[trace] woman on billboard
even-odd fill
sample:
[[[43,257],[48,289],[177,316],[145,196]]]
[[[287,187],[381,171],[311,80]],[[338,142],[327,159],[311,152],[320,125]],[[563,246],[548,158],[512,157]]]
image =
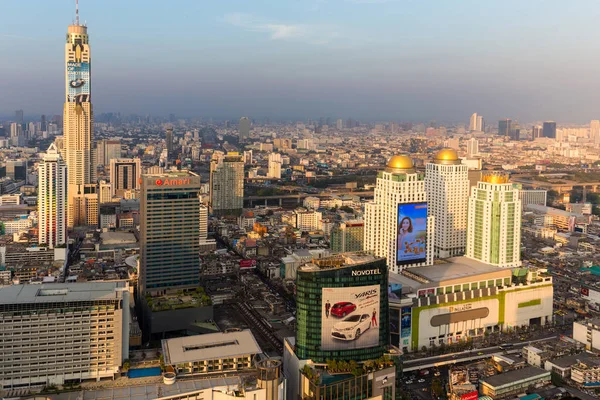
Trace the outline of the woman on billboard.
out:
[[[416,240],[413,234],[413,227],[412,220],[407,216],[403,217],[398,226],[398,238],[397,251],[401,254],[406,252],[405,250],[409,248],[411,244]]]

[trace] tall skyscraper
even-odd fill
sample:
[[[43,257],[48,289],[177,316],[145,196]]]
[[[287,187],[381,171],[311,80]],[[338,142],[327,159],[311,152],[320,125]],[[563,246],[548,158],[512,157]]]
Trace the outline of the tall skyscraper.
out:
[[[101,165],[108,167],[110,164],[110,160],[120,158],[122,157],[122,150],[121,139],[103,139],[98,141],[96,146],[97,150],[97,162]]]
[[[477,123],[478,115],[477,113],[473,113],[470,118],[469,125],[469,131],[476,131],[477,129]]]
[[[168,128],[166,131],[165,141],[166,143],[167,155],[169,159],[173,159],[175,158],[174,149],[174,144],[173,139],[174,141],[173,134],[173,128]]]
[[[389,270],[396,273],[407,267],[430,265],[433,261],[433,218],[427,216],[427,198],[425,190],[425,175],[415,170],[413,161],[409,156],[403,155],[391,157],[384,171],[380,171],[377,178],[374,196],[374,201],[366,204],[364,217],[365,225],[364,247],[366,251],[372,251],[376,256],[386,258]]]
[[[140,250],[141,256],[139,286],[142,294],[159,295],[171,290],[196,288],[199,284],[200,264],[199,256],[200,250],[199,238],[200,204],[200,176],[186,171],[142,176],[140,212]]]
[[[124,159],[120,158],[114,158],[110,160],[110,181],[112,185],[112,196],[118,196],[123,197],[125,191],[139,189],[139,184],[141,177],[141,160],[137,158]]]
[[[281,179],[281,171],[282,159],[280,154],[278,153],[270,153],[268,159],[268,177],[271,178],[277,179]]]
[[[455,150],[451,149],[443,149],[437,153],[432,163],[426,164],[425,187],[427,197],[429,214],[434,217],[435,231],[433,247],[435,257],[445,258],[463,255],[465,251],[466,239],[468,197],[470,188],[467,165],[462,164]]]
[[[537,138],[543,137],[542,136],[542,127],[538,125],[532,127],[532,132],[531,136],[532,140],[535,140]]]
[[[211,212],[216,216],[233,215],[240,216],[243,209],[244,185],[244,164],[242,156],[237,153],[229,153],[226,155],[221,155],[215,154],[211,160],[210,173],[210,192]]]
[[[42,132],[48,131],[47,130],[47,124],[46,117],[45,115],[41,115],[41,119],[40,128]]]
[[[87,26],[79,24],[79,15],[77,9],[75,23],[68,27],[65,49],[65,73],[66,85],[65,92],[66,100],[64,106],[63,129],[65,139],[66,159],[68,170],[68,226],[82,225],[88,220],[84,197],[91,189],[84,187],[90,184],[96,185],[96,153],[94,145],[93,118],[93,113],[91,101],[91,56]]]
[[[249,139],[250,131],[250,121],[248,117],[242,117],[239,122],[239,140],[240,142],[244,142],[248,140]]]
[[[45,244],[52,248],[66,243],[67,235],[67,168],[65,163],[58,151],[53,142],[48,149],[38,168],[38,243]]]
[[[547,121],[543,123],[543,137],[550,138],[556,138],[556,122],[552,121]]]
[[[471,158],[475,157],[479,155],[479,141],[475,138],[471,138],[467,143],[467,157]]]
[[[590,124],[590,141],[596,145],[600,145],[600,121],[598,120],[592,120]]]
[[[502,119],[504,120],[499,120],[498,127],[498,135],[503,136],[510,136],[511,128],[511,123],[512,123],[511,119]]]
[[[477,131],[484,132],[485,130],[485,121],[483,117],[484,116],[477,116],[476,129]]]
[[[17,124],[23,124],[24,122],[24,114],[23,110],[16,110],[15,113],[15,120]]]
[[[520,257],[521,221],[522,206],[518,191],[508,180],[508,174],[489,172],[484,174],[477,187],[471,188],[471,195],[469,199],[466,256],[486,263],[505,268],[517,267],[521,265]]]

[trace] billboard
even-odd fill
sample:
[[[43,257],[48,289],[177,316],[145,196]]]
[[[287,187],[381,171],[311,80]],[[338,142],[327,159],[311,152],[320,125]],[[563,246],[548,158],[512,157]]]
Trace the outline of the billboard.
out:
[[[401,316],[400,327],[401,337],[403,338],[410,337],[411,335],[412,318],[411,307],[402,307],[401,310]]]
[[[479,395],[477,390],[464,394],[460,397],[461,399],[462,400],[477,400],[479,396]]]
[[[67,62],[68,96],[68,102],[85,102],[90,101],[90,63],[74,62]]]
[[[410,203],[406,204],[398,204],[397,249],[397,265],[403,265],[419,263],[426,261],[427,247],[427,203]]]
[[[401,298],[402,292],[402,284],[392,283],[388,285],[388,299],[391,300],[398,300]]]
[[[346,350],[379,346],[380,285],[371,285],[369,286],[338,288],[322,288],[321,350]]]

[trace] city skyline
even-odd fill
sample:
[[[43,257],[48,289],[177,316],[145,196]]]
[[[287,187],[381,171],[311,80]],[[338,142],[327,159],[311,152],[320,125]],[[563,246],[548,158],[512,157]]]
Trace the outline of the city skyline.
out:
[[[86,21],[95,40],[94,90],[98,113],[119,110],[125,113],[199,116],[246,115],[298,119],[321,116],[351,116],[364,120],[411,120],[465,121],[475,109],[489,121],[508,116],[515,120],[553,120],[580,124],[596,118],[592,97],[596,90],[593,53],[589,52],[582,37],[591,36],[595,4],[587,2],[588,7],[556,2],[506,2],[475,7],[473,2],[448,5],[423,2],[418,4],[393,1],[331,1],[279,5],[268,0],[248,5],[240,1],[206,5],[182,1],[174,11],[157,2],[146,3],[88,2],[81,3],[81,20]],[[1,82],[0,115],[14,115],[14,110],[24,109],[26,114],[59,114],[60,46],[64,27],[74,16],[74,1],[68,0],[53,4],[39,1],[5,5],[6,24],[0,27],[0,51],[16,62],[0,66]],[[39,51],[27,52],[27,43],[40,43]],[[27,32],[15,21],[30,20]],[[123,40],[122,35],[135,38],[135,46]],[[41,11],[31,16],[30,6]],[[569,18],[578,24],[563,24]]]

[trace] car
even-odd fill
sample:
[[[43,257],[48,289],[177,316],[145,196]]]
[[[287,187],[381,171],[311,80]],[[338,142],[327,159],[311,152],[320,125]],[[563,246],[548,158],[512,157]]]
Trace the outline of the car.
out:
[[[331,334],[333,338],[343,340],[349,341],[358,339],[361,335],[371,327],[371,316],[368,314],[354,314],[345,318],[333,326]]]
[[[409,385],[413,383],[413,381],[411,380],[409,380],[405,382],[408,386]]]
[[[484,355],[484,353],[480,351],[480,352],[477,353],[478,356]]]
[[[418,383],[424,383],[425,381],[425,379],[422,379],[422,378],[418,380]]]
[[[330,311],[331,315],[341,318],[343,318],[355,311],[357,307],[356,305],[350,302],[338,302],[333,305]]]
[[[435,371],[434,374],[434,376],[439,377],[441,375],[439,371]]]

